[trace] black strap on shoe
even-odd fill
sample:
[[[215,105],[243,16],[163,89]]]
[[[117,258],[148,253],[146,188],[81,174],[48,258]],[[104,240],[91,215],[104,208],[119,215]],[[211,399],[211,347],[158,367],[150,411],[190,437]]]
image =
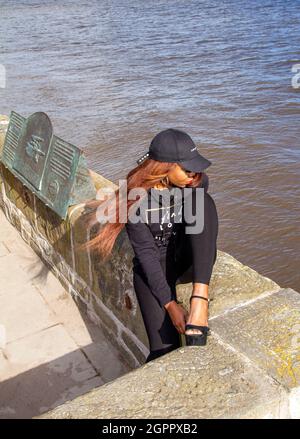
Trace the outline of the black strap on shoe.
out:
[[[202,333],[206,333],[208,332],[210,328],[207,326],[202,326],[191,324],[186,324],[185,326],[185,330],[194,329],[198,329],[202,331]],[[193,335],[191,334],[185,334],[188,335]],[[196,333],[195,335],[197,335]],[[201,335],[200,333],[199,335]]]
[[[194,298],[200,298],[206,300],[208,302],[209,302],[211,301],[207,298],[202,296],[196,295],[192,295],[190,298],[190,303],[192,299],[192,298],[196,297]]]

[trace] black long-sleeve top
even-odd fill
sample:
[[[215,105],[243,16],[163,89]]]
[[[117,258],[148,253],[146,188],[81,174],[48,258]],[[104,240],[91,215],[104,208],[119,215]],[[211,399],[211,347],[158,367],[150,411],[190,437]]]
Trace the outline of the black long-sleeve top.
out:
[[[190,245],[193,266],[192,275],[193,283],[199,282],[209,285],[210,279],[217,252],[218,218],[215,202],[208,192],[208,177],[205,173],[200,187],[204,188],[204,227],[200,233],[193,234],[185,233],[185,227],[192,224],[186,224],[184,210],[186,201],[175,195],[168,204],[168,198],[164,199],[164,195],[169,196],[167,190],[150,189],[147,197],[137,210],[137,214],[141,214],[145,222],[133,223],[130,219],[130,214],[126,226],[127,233],[135,254],[133,261],[134,269],[141,270],[146,277],[151,292],[155,295],[162,306],[172,300],[172,282],[170,282],[170,276],[166,276],[166,268],[171,266],[176,278],[175,267],[177,271],[185,261],[180,262],[181,247],[184,239]],[[149,209],[150,202],[153,198],[159,202],[163,196],[163,201],[158,204],[159,208]],[[192,205],[195,206],[195,188],[192,188]],[[155,213],[159,215],[158,219],[152,217]],[[181,192],[182,197],[182,189],[178,188]],[[193,206],[193,213],[196,213]],[[178,259],[180,264],[178,268]]]

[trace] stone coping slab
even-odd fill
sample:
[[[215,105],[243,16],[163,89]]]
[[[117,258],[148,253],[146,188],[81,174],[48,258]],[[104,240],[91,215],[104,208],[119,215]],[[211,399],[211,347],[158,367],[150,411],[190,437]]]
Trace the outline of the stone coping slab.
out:
[[[39,417],[40,418],[96,418],[100,419],[133,418],[175,418],[179,419],[190,418],[275,418],[287,416],[287,400],[285,390],[274,380],[268,377],[245,358],[237,353],[229,346],[219,341],[212,335],[209,339],[209,344],[205,347],[183,347],[152,361],[137,369],[128,373],[112,382],[104,385]]]
[[[218,249],[216,262],[213,269],[209,290],[210,304],[210,316],[213,317],[222,314],[227,310],[253,299],[267,292],[273,292],[279,290],[280,286],[272,280],[260,274],[248,266],[244,265],[229,254]],[[177,284],[176,289],[178,298],[183,301],[183,304],[188,311],[189,307],[189,301],[192,291],[192,282]],[[185,277],[181,279],[184,281],[189,279],[190,273],[186,272]]]
[[[244,306],[240,306],[216,318],[210,320],[210,328],[218,334],[224,341],[243,353],[276,380],[288,388],[300,387],[300,294],[292,289],[287,288],[258,299]]]

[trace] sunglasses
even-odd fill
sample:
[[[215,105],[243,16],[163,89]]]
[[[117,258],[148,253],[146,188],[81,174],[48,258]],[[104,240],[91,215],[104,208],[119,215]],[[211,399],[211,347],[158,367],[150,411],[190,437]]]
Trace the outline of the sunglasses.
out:
[[[181,169],[183,169],[185,173],[195,173],[195,171],[191,171],[184,168]]]

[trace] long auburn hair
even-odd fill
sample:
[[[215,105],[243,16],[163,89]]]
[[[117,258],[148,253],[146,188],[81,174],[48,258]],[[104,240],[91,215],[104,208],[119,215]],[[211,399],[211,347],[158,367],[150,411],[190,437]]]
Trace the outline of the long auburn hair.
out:
[[[114,244],[119,234],[126,224],[123,222],[119,222],[119,207],[122,206],[122,200],[119,205],[119,188],[114,191],[113,197],[108,196],[105,200],[99,200],[95,199],[89,200],[84,204],[88,212],[82,214],[82,218],[88,229],[101,224],[97,218],[96,213],[99,206],[104,202],[109,211],[109,203],[115,203],[115,210],[116,216],[114,222],[106,222],[99,232],[94,238],[76,247],[80,250],[87,250],[98,251],[102,260],[106,260],[111,255]],[[126,221],[128,221],[128,213],[130,206],[138,200],[128,200],[128,194],[131,189],[141,187],[147,190],[153,187],[168,175],[170,168],[175,164],[172,162],[161,162],[148,158],[129,172],[126,177],[127,185],[127,195],[126,199],[127,203],[127,214]],[[197,187],[202,181],[203,173],[196,173],[192,182],[186,187]]]

